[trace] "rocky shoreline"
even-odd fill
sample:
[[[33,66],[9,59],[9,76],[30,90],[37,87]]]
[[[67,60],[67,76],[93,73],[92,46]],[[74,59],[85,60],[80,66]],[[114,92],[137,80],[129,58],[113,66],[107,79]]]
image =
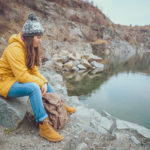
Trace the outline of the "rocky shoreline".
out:
[[[146,150],[150,149],[150,130],[136,124],[129,122],[121,120],[111,115],[106,112],[100,114],[93,109],[89,109],[83,104],[79,101],[78,97],[74,96],[70,97],[67,95],[67,91],[63,81],[62,76],[58,74],[54,71],[49,68],[45,64],[40,70],[43,74],[48,80],[59,95],[65,99],[66,103],[77,108],[77,112],[69,116],[69,120],[65,127],[57,132],[61,133],[64,137],[64,140],[59,143],[52,143],[38,136],[38,127],[34,123],[30,117],[26,117],[16,130],[9,130],[1,126],[0,131],[0,149],[7,150],[7,149],[16,150],[26,150],[30,149],[34,150],[46,150],[50,149],[55,150],[55,149],[66,150],[134,150],[132,149],[139,150]]]
[[[92,54],[92,53],[70,52],[63,50],[53,56],[51,61],[53,61],[53,68],[58,71],[66,71],[64,72],[74,71],[78,72],[84,70],[82,71],[89,70],[95,70],[95,72],[99,72],[103,71],[104,67],[105,66],[101,63],[105,61],[102,58]]]

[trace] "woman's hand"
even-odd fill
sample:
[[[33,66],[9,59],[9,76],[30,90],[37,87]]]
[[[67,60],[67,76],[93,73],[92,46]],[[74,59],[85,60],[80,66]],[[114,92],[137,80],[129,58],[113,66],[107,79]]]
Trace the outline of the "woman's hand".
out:
[[[42,86],[41,90],[42,94],[42,96],[46,94],[47,90],[47,83],[46,83]]]

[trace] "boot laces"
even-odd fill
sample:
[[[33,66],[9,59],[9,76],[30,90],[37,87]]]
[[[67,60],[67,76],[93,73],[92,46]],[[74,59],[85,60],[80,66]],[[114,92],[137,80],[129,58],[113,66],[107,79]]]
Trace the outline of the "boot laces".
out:
[[[52,130],[53,128],[50,124],[49,120],[47,119],[43,121],[45,122],[45,123],[48,128]]]

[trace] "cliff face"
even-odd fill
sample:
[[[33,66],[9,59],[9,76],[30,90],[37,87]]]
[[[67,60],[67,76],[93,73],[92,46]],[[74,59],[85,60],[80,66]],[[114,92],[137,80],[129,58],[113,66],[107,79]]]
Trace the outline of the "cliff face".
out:
[[[116,25],[116,29],[117,29],[121,31],[122,31],[120,35],[120,37],[130,43],[131,45],[140,46],[145,49],[150,49],[150,25],[144,26],[126,26]]]
[[[135,51],[136,48],[142,47],[146,49],[150,48],[149,42],[150,28],[149,26],[141,27],[132,27],[116,25],[111,22],[99,9],[91,5],[90,3],[79,0],[35,0],[31,1],[13,0],[12,1],[8,0],[4,1],[0,0],[0,56],[7,45],[7,41],[11,34],[20,32],[24,23],[29,13],[33,12],[40,18],[41,22],[44,27],[45,31],[43,38],[41,56],[42,60],[50,59],[53,55],[61,50],[74,51],[80,51],[91,52],[93,49],[93,53],[98,54],[108,54],[123,55],[123,54],[131,51]]]

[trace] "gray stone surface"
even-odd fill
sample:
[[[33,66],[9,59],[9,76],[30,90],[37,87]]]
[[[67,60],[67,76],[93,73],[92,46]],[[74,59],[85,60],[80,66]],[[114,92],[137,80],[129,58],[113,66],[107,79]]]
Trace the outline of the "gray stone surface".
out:
[[[5,99],[2,97],[0,97],[0,125],[5,127],[9,129],[15,129],[22,120],[23,120],[27,110],[27,103],[28,97],[12,98]]]
[[[138,139],[134,136],[132,136],[130,137],[132,141],[136,144],[140,144],[139,140],[136,140]]]
[[[104,65],[95,61],[94,61],[90,63],[92,64],[91,65],[96,68],[101,68],[102,71],[104,69]]]
[[[88,149],[88,148],[87,144],[83,143],[81,143],[77,146],[76,150],[84,150]]]
[[[77,118],[78,116],[82,123],[83,121],[84,123],[89,125],[89,124],[92,119],[92,117],[90,111],[88,111],[88,109],[84,107],[79,106],[78,108],[77,106],[77,112],[74,114],[72,115],[75,115]]]
[[[117,119],[116,121],[116,125],[117,127],[116,128],[120,130],[127,129],[135,131],[139,134],[145,137],[146,138],[150,139],[150,130],[144,127],[138,125],[134,123],[129,122]]]
[[[113,124],[113,121],[108,119],[104,117],[101,118],[100,126],[109,131],[110,131],[111,128]]]
[[[107,134],[109,132],[107,130],[100,126],[98,126],[98,132],[101,134]]]
[[[84,66],[80,64],[76,66],[81,70],[85,70],[88,69]]]

